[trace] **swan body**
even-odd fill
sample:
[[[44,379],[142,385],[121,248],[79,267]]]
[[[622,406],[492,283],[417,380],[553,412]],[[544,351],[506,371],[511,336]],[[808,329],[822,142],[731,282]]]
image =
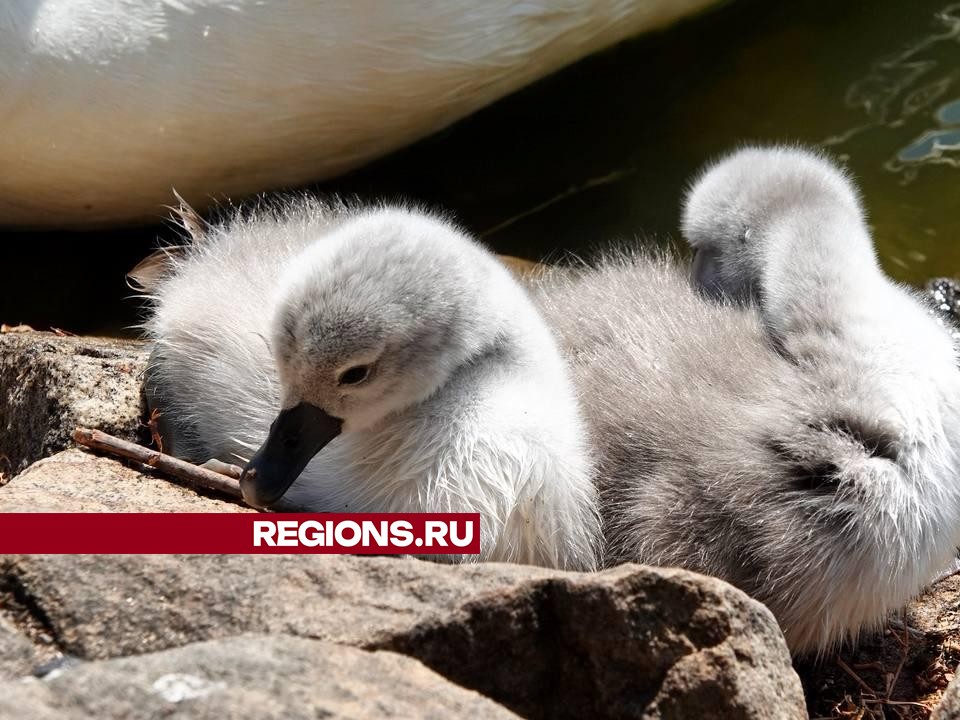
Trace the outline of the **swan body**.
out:
[[[595,568],[599,533],[590,453],[573,387],[555,341],[522,288],[497,259],[446,222],[416,211],[388,207],[354,210],[305,201],[253,217],[211,227],[177,259],[153,292],[154,309],[146,327],[155,344],[147,379],[148,398],[166,420],[164,432],[173,452],[188,459],[251,460],[240,485],[252,505],[343,512],[480,512],[482,558],[576,569]]]
[[[79,226],[155,220],[163,213],[173,186],[197,207],[225,195],[234,197],[332,177],[425,136],[574,61],[645,30],[657,29],[707,6],[716,0],[489,0],[425,0],[413,3],[343,0],[8,0],[0,5],[0,95],[3,99],[0,164],[12,170],[0,176],[0,226]]]
[[[795,653],[823,651],[881,621],[950,564],[960,537],[960,372],[951,338],[918,297],[886,278],[877,264],[856,191],[843,173],[817,154],[787,148],[743,150],[712,167],[693,186],[684,208],[683,233],[696,252],[693,290],[686,270],[669,259],[622,255],[573,276],[547,277],[537,288],[540,309],[560,337],[580,391],[596,451],[608,565],[628,561],[680,566],[723,578],[770,606]]]

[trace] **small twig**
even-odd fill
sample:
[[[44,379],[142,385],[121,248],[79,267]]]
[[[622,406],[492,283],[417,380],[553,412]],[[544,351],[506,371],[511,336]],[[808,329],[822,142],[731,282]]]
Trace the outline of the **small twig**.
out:
[[[909,654],[909,643],[910,637],[909,628],[905,617],[904,624],[904,637],[900,644],[902,653],[895,671],[892,676],[888,678],[886,697],[887,701],[891,701],[891,696],[902,671]]]
[[[876,691],[869,685],[844,661],[840,657],[836,657],[836,662],[851,678],[855,680],[862,689],[871,695],[875,695]]]
[[[136,461],[155,468],[192,486],[220,492],[235,498],[243,498],[238,482],[234,479],[178,459],[174,457],[110,435],[101,431],[84,428],[76,428],[72,437],[77,443],[98,451]]]
[[[157,449],[161,453],[165,452],[164,451],[163,439],[159,430],[159,419],[161,415],[160,411],[156,408],[153,408],[146,424],[144,425],[150,430],[152,440]]]
[[[881,700],[876,702],[881,702],[885,705],[893,706],[916,707],[929,711],[931,710],[930,706],[924,704],[919,702],[909,701]]]

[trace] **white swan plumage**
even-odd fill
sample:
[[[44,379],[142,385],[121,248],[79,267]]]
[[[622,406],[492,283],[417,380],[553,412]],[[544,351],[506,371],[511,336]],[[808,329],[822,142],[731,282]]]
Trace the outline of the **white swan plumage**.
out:
[[[12,171],[0,174],[0,226],[77,227],[158,220],[174,186],[197,208],[224,197],[236,197],[330,178],[434,132],[553,71],[640,32],[658,29],[717,0],[420,0],[411,3],[383,0],[6,0],[0,4],[0,118],[0,164]]]
[[[146,386],[151,403],[160,410],[170,450],[189,459],[251,460],[241,485],[252,505],[289,507],[342,512],[480,512],[481,558],[580,569],[595,568],[599,533],[590,453],[572,384],[553,337],[521,287],[495,257],[443,220],[418,211],[386,207],[351,209],[306,200],[206,229],[158,285],[146,330],[155,343]],[[294,467],[286,461],[295,454],[302,463]]]
[[[669,259],[624,255],[576,277],[547,277],[538,289],[540,309],[560,337],[578,385],[597,454],[607,565],[628,561],[680,566],[726,579],[767,604],[776,616],[794,653],[825,651],[864,628],[874,627],[950,564],[960,538],[960,373],[951,336],[933,317],[919,295],[887,279],[877,262],[858,195],[847,175],[818,153],[789,147],[743,149],[709,168],[692,186],[684,205],[683,234],[696,252],[692,292],[686,268]]]

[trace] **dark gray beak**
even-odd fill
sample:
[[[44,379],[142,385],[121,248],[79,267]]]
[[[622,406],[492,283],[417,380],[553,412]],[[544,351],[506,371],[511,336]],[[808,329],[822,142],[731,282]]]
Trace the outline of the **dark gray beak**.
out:
[[[718,264],[719,250],[709,248],[695,248],[692,265],[692,276],[693,284],[701,289],[712,298],[717,299],[721,298],[723,294],[719,273]]]
[[[294,407],[281,411],[270,427],[268,438],[246,466],[239,480],[244,500],[253,507],[264,508],[277,502],[294,482],[312,458],[341,432],[342,420],[331,416],[318,407],[305,403],[301,403]]]

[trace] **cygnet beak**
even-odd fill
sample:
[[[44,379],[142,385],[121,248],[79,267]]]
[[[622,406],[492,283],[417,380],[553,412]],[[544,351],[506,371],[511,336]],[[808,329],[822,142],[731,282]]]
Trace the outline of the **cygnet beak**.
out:
[[[719,251],[711,247],[705,248],[694,248],[694,252],[691,272],[693,283],[713,298],[718,299],[723,295],[722,284],[720,280],[718,264]]]
[[[271,426],[268,437],[244,469],[240,479],[240,484],[244,500],[250,505],[259,508],[269,507],[280,499],[297,478],[312,458],[341,432],[342,420],[331,416],[316,406],[302,402],[294,407],[281,411]]]

